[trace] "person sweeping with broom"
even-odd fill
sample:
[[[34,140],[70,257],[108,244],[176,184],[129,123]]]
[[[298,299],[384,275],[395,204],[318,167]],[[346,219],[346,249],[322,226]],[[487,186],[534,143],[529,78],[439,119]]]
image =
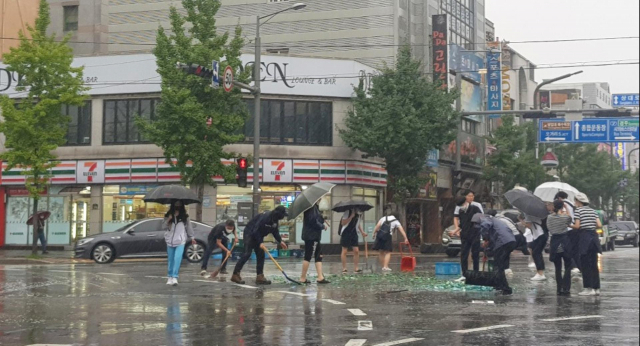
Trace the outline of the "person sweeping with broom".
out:
[[[212,228],[212,229],[208,236],[208,243],[201,267],[201,275],[204,276],[208,274],[207,268],[209,260],[215,248],[221,248],[223,255],[223,262],[219,271],[220,274],[227,274],[226,268],[228,262],[225,260],[232,254],[228,247],[229,240],[227,236],[233,233],[234,235],[234,245],[238,245],[238,237],[234,220],[228,220],[224,223],[221,223]]]

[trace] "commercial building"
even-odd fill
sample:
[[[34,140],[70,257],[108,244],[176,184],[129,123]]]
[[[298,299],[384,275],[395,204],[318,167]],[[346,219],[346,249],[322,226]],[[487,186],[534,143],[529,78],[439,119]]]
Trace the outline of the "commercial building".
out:
[[[180,183],[180,174],[164,160],[162,150],[148,142],[135,126],[134,115],[153,118],[160,94],[160,77],[156,71],[155,56],[148,54],[76,58],[73,65],[86,67],[84,74],[90,87],[90,100],[82,107],[64,107],[71,119],[66,144],[55,151],[61,161],[52,171],[50,183],[39,204],[40,209],[52,211],[52,215],[47,224],[47,233],[50,244],[70,245],[73,240],[87,235],[113,231],[136,219],[164,216],[167,206],[146,203],[141,199],[147,191],[159,185]],[[289,205],[300,191],[314,182],[329,182],[337,184],[331,195],[322,200],[320,207],[335,230],[342,215],[331,213],[331,207],[342,200],[357,199],[365,200],[376,207],[365,214],[365,228],[370,234],[381,213],[387,174],[381,161],[362,159],[361,154],[346,147],[337,132],[350,107],[354,84],[358,84],[358,76],[374,73],[374,69],[354,61],[270,56],[264,56],[263,82],[261,168],[262,210],[272,209],[277,205]],[[19,167],[5,172],[6,162],[0,177],[0,244],[28,244],[31,237],[26,222],[32,203],[24,187],[25,178]],[[205,192],[203,221],[211,225],[232,217],[243,227],[251,216],[252,190],[218,180],[218,188],[208,187]],[[293,244],[301,244],[301,220],[282,223],[281,233]],[[229,146],[229,151],[245,155],[252,154],[252,119],[248,119],[245,131],[247,142]],[[355,78],[305,78],[309,74],[319,70]],[[21,96],[14,84],[3,85],[3,93],[18,100]],[[325,243],[339,243],[337,232],[324,232]],[[253,55],[242,55],[243,63],[253,63]],[[253,99],[248,94],[247,105],[252,108]],[[249,181],[253,180],[253,171],[249,170]]]
[[[551,84],[543,87],[540,95],[542,107],[557,110],[566,109],[566,102],[572,100],[582,100],[583,105],[583,109],[612,109],[612,96],[609,83],[601,82],[599,83],[581,83],[559,84]]]
[[[430,55],[431,15],[449,13],[452,18],[452,42],[472,50],[472,42],[484,42],[485,35],[484,0],[315,0],[306,2],[306,8],[280,14],[261,27],[262,44],[268,52],[285,55],[351,59],[372,66],[380,66],[384,62],[393,65],[399,44],[409,43],[414,45],[414,54],[429,66]],[[52,22],[51,31],[60,35],[72,33],[72,44],[77,55],[129,54],[150,52],[154,45],[157,30],[160,25],[169,29],[169,6],[181,6],[179,1],[159,0],[150,1],[146,0],[50,0]],[[222,0],[216,23],[219,30],[232,32],[237,25],[242,27],[244,35],[250,42],[255,35],[255,16],[270,14],[292,5],[293,1],[255,0]],[[253,49],[249,44],[247,50]]]
[[[0,0],[0,61],[4,54],[8,53],[11,47],[15,47],[19,44],[18,35],[20,30],[29,35],[26,29],[27,25],[33,25],[38,14],[39,0]]]

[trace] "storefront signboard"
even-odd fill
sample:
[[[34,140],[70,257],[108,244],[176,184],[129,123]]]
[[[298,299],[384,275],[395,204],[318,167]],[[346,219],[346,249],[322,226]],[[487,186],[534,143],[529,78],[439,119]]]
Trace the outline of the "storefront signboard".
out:
[[[263,181],[266,183],[291,183],[293,180],[293,171],[292,160],[270,159],[264,159],[264,166]]]
[[[120,195],[145,195],[158,186],[156,185],[121,185],[119,191],[120,189]]]
[[[101,184],[105,182],[105,160],[90,160],[88,161],[77,161],[77,183],[82,184]]]

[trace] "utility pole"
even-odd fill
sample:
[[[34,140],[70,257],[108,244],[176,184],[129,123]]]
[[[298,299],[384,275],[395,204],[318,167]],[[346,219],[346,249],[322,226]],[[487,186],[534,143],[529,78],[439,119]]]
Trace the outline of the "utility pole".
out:
[[[464,116],[461,115],[458,122],[458,126],[456,142],[456,162],[455,169],[458,173],[462,169],[462,165],[461,144],[462,122],[463,122]],[[462,91],[462,75],[458,70],[456,73],[456,89]],[[462,94],[461,92],[456,104],[456,111],[460,113],[462,112]]]

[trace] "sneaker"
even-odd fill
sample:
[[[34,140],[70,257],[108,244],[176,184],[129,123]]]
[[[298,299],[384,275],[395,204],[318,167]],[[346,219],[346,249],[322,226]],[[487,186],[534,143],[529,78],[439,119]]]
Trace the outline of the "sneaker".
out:
[[[505,296],[509,296],[513,294],[513,291],[510,287],[509,289],[505,289],[501,291],[501,294]]]
[[[535,262],[534,264],[533,262],[528,264],[528,268],[536,268]]]
[[[389,272],[390,272],[393,270],[387,267],[384,268],[382,268],[382,271]]]
[[[580,269],[576,268],[575,268],[571,271],[572,275],[573,276],[577,276],[581,275],[581,273]]]
[[[200,275],[202,276],[206,276],[208,273],[208,271],[203,269],[202,271],[201,269]]]
[[[173,283],[173,278],[169,277],[167,281],[166,285],[172,285]]]
[[[228,272],[226,269],[224,269],[220,271],[219,274],[225,275],[229,273]]]
[[[597,289],[595,290],[596,296],[601,296],[601,290],[600,289]]]
[[[458,279],[454,281],[456,282],[463,283],[467,282],[466,281],[466,277],[463,276]]]
[[[512,277],[513,275],[514,277],[514,274],[512,270],[510,269],[506,269],[505,271],[505,275],[508,276]]]
[[[177,278],[173,278],[173,280],[172,285],[174,286],[178,286],[178,282]]]
[[[546,281],[547,279],[545,275],[541,275],[537,274],[530,280],[533,281]]]
[[[579,296],[595,296],[597,295],[595,290],[593,289],[584,289],[583,291],[579,293]]]

